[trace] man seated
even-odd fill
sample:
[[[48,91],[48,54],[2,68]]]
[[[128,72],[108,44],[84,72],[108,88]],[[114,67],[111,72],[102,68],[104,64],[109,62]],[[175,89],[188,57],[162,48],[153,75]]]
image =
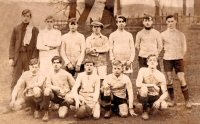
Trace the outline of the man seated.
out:
[[[26,105],[32,108],[33,111],[34,109],[34,118],[39,118],[40,103],[42,102],[43,94],[43,85],[46,79],[39,71],[39,63],[38,59],[31,59],[29,63],[29,69],[31,70],[27,71],[23,72],[23,73],[17,82],[17,83],[13,90],[11,98],[10,106],[12,109],[21,108],[21,107],[24,101]],[[23,96],[21,99],[17,99],[20,97],[18,97],[20,93],[21,89],[23,89]]]
[[[148,67],[144,67],[140,68],[136,81],[136,86],[138,89],[138,99],[141,104],[142,102],[143,107],[143,111],[142,118],[146,120],[149,119],[149,114],[148,116],[149,109],[165,109],[167,108],[167,104],[165,101],[166,97],[167,99],[168,94],[166,86],[166,80],[164,74],[160,72],[157,68],[158,63],[157,60],[157,56],[155,55],[149,55],[147,58],[147,63]]]
[[[110,118],[111,116],[111,109],[122,117],[127,117],[130,112],[130,114],[131,116],[136,115],[133,108],[133,93],[132,84],[130,79],[127,75],[123,74],[123,64],[122,62],[118,60],[114,60],[112,64],[112,74],[107,75],[103,83],[104,95],[106,114],[105,112],[104,118]],[[127,101],[127,97],[126,90],[128,94],[128,99]],[[111,104],[113,104],[113,110],[111,105]],[[127,103],[128,100],[128,105]]]
[[[43,121],[48,121],[49,119],[48,112],[50,100],[51,101],[54,103],[59,104],[59,108],[58,113],[60,118],[64,118],[66,115],[68,111],[69,105],[74,103],[75,102],[71,99],[72,97],[71,90],[75,82],[75,81],[71,74],[61,68],[62,66],[62,58],[59,56],[54,56],[51,61],[53,65],[54,71],[50,73],[47,79],[46,83],[46,87],[44,93],[44,101],[45,105],[44,106],[45,114],[43,118]]]
[[[93,72],[94,66],[94,62],[86,59],[84,65],[85,71],[79,74],[74,85],[73,90],[74,97],[76,109],[77,110],[76,113],[77,118],[81,118],[79,119],[85,118],[91,116],[93,116],[94,119],[99,119],[100,117],[100,106],[99,102],[100,86],[100,78],[97,74]]]

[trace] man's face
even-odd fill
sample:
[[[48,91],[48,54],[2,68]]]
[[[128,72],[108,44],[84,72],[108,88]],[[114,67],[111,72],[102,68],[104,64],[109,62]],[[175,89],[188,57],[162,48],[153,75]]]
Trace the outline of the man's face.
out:
[[[62,66],[60,62],[58,61],[60,60],[54,60],[52,64],[53,64],[54,71],[57,71],[62,68],[60,67]]]
[[[29,23],[31,19],[31,13],[27,13],[23,15],[22,16],[22,22],[25,23]]]
[[[86,73],[91,73],[93,71],[94,65],[93,63],[86,63],[84,66]]]
[[[148,67],[153,69],[157,67],[158,63],[157,61],[157,57],[153,56],[151,57],[147,60],[147,63]]]
[[[46,22],[46,26],[49,30],[53,28],[54,22],[54,20],[52,19],[48,19],[44,22]]]
[[[29,70],[34,74],[38,72],[39,68],[39,64],[35,64],[33,65],[29,65]]]
[[[101,30],[101,27],[99,26],[92,26],[92,29],[93,33],[98,34],[100,34]]]
[[[144,19],[143,21],[143,25],[147,28],[151,28],[153,23],[152,19]]]
[[[119,75],[123,72],[123,68],[122,65],[117,65],[119,66],[113,65],[112,71],[115,76],[121,76]]]
[[[70,21],[69,26],[70,31],[74,32],[77,31],[78,25],[76,22],[71,22]]]
[[[124,29],[126,25],[126,24],[125,20],[124,22],[122,18],[118,18],[117,21],[118,30],[119,29]]]
[[[177,22],[173,16],[172,18],[168,18],[166,21],[167,25],[168,28],[172,29],[176,28],[176,24]]]

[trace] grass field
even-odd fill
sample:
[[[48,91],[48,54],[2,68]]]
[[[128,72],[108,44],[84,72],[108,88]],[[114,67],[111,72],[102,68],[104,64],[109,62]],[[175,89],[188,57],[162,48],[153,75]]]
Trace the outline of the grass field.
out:
[[[0,3],[0,15],[1,19],[0,24],[0,31],[1,29],[0,38],[1,43],[0,46],[0,62],[1,60],[0,69],[0,113],[9,102],[10,96],[10,85],[12,69],[8,64],[8,51],[9,41],[12,29],[16,24],[20,22],[20,14],[21,10],[25,8],[25,7],[32,8],[36,14],[34,16],[34,24],[42,27],[42,23],[41,19],[45,16],[50,12],[54,11],[45,5],[36,4],[16,3],[17,4],[9,3]],[[60,124],[69,123],[87,123],[91,124],[95,123],[99,124],[99,123],[103,124],[104,123],[109,124],[114,123],[118,124],[123,123],[137,123],[141,124],[145,123],[156,124],[169,124],[167,123],[178,124],[180,123],[185,124],[198,124],[200,121],[200,115],[198,114],[200,110],[200,106],[194,106],[192,110],[187,110],[182,106],[178,106],[163,112],[159,112],[150,120],[146,122],[142,120],[138,117],[129,117],[125,119],[118,118],[116,116],[108,120],[102,118],[96,122],[92,119],[84,120],[79,121],[79,120],[74,119],[72,115],[69,115],[69,117],[63,120],[57,119],[57,115],[53,112],[51,115],[52,120],[49,122],[52,124],[59,122]],[[200,84],[199,82],[200,78],[199,74],[200,66],[199,64],[200,60],[200,30],[192,30],[186,29],[188,30],[183,30],[186,35],[187,39],[188,51],[186,57],[185,55],[186,61],[186,78],[190,92],[191,99],[193,103],[200,103],[200,95],[199,91],[200,89]],[[9,113],[0,115],[0,124],[13,124],[15,123],[24,124],[30,123],[28,124],[42,123],[41,120],[35,120],[28,114],[22,110],[23,111],[13,112]],[[179,103],[183,103],[183,97],[181,94],[180,86],[175,75],[176,98]],[[134,72],[131,79],[135,87],[135,79],[137,75],[137,60],[135,60],[134,68]]]

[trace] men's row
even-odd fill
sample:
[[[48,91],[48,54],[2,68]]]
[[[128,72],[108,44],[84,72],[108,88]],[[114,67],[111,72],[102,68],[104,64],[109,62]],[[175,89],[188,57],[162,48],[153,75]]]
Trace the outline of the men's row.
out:
[[[102,86],[100,86],[100,78],[94,71],[95,65],[93,61],[89,60],[84,62],[84,69],[85,71],[79,74],[75,81],[71,74],[61,68],[62,66],[62,58],[58,56],[54,56],[51,61],[53,66],[53,72],[51,72],[47,75],[42,74],[39,70],[39,61],[36,59],[32,59],[29,64],[30,71],[25,71],[19,79],[16,85],[13,90],[10,105],[12,109],[17,109],[21,108],[24,103],[27,107],[31,107],[31,109],[34,113],[34,118],[39,118],[44,109],[43,121],[49,121],[49,110],[50,102],[59,105],[58,114],[60,118],[65,118],[67,114],[70,109],[70,105],[75,106],[76,110],[76,117],[81,119],[86,117],[93,116],[94,119],[100,119],[100,104],[105,109],[104,118],[110,118],[112,113],[117,114],[122,117],[126,117],[130,114],[132,116],[138,116],[134,111],[133,103],[135,102],[133,94],[133,89],[132,84],[130,79],[127,75],[123,74],[123,63],[117,59],[112,62],[112,73],[107,75],[102,83]],[[143,67],[139,70],[137,80],[136,78],[137,93],[137,97],[143,108],[141,117],[144,119],[149,119],[149,110],[156,109],[166,109],[167,107],[166,99],[168,95],[165,76],[156,68],[158,64],[156,55],[150,55],[147,59],[147,63],[148,67]],[[17,97],[21,91],[21,89],[24,85],[24,87],[22,91],[23,95],[20,99]]]

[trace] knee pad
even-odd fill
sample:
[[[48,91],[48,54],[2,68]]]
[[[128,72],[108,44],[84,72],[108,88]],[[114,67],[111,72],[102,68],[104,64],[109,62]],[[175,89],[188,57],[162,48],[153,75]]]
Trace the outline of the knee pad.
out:
[[[37,98],[41,96],[42,94],[42,92],[40,88],[38,87],[34,87],[33,90],[33,94],[35,98]]]
[[[160,109],[163,110],[167,109],[168,107],[168,105],[166,101],[162,101],[160,105]]]
[[[125,102],[124,104],[120,104],[119,107],[119,115],[122,117],[127,117],[128,115],[128,106]]]
[[[63,118],[67,115],[68,111],[68,107],[64,106],[61,106],[58,111],[59,117],[62,118]]]

